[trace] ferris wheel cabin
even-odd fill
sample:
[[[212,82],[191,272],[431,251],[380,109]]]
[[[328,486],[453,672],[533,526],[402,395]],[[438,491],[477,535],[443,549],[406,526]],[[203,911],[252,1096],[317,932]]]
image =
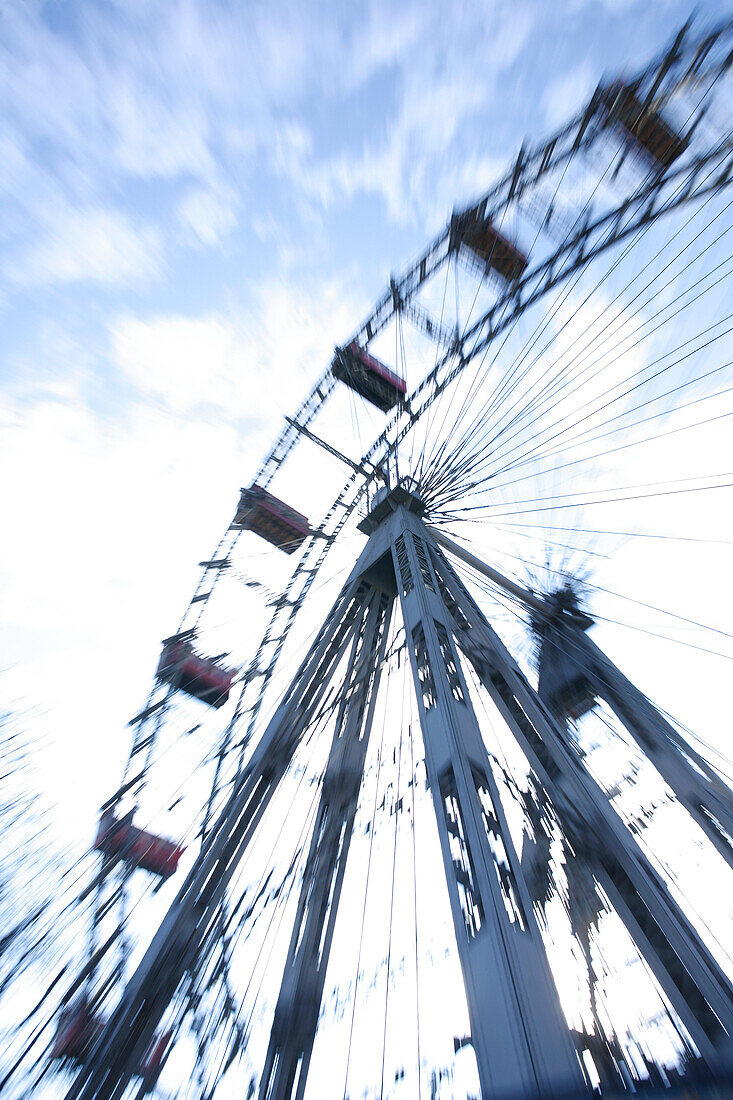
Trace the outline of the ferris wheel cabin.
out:
[[[454,215],[451,224],[451,249],[458,249],[462,244],[488,266],[510,283],[519,279],[527,267],[528,259],[512,242],[495,228],[490,219],[480,215],[478,209],[474,208],[459,215]]]
[[[176,872],[183,849],[177,846],[174,842],[133,826],[130,820],[116,820],[112,809],[102,813],[94,848],[109,857],[118,856],[133,868],[139,868],[166,879]]]
[[[55,1038],[50,1053],[51,1059],[64,1059],[83,1066],[89,1053],[101,1035],[104,1029],[104,1021],[91,1013],[86,995],[82,994],[76,1001],[66,1007],[60,1014]],[[164,1058],[171,1042],[172,1034],[170,1029],[158,1038],[154,1038],[143,1062],[138,1066],[136,1075],[143,1078],[145,1091],[149,1091],[155,1083],[161,1071]]]
[[[628,86],[617,81],[601,92],[601,102],[606,113],[606,125],[619,124],[628,140],[650,157],[662,169],[669,167],[687,148],[688,140],[676,133],[658,113],[645,107]]]
[[[332,364],[333,375],[383,412],[388,412],[405,399],[406,389],[406,382],[375,357],[359,346],[355,340],[343,348],[337,348],[335,357]]]
[[[239,503],[233,525],[252,531],[287,554],[292,554],[312,532],[307,517],[255,484],[248,489],[242,489]]]
[[[228,698],[235,672],[220,666],[215,659],[200,656],[194,650],[190,641],[179,636],[175,636],[163,642],[163,648],[157,670],[158,678],[204,702],[218,708],[224,705]]]
[[[140,1067],[138,1075],[142,1077],[147,1091],[152,1090],[162,1069],[164,1060],[172,1042],[173,1032],[169,1029],[158,1038],[154,1039],[144,1061]]]
[[[83,995],[73,1003],[64,1008],[59,1016],[56,1034],[50,1053],[51,1059],[66,1059],[82,1065],[86,1056],[101,1035],[104,1026],[102,1021],[91,1013],[86,996]]]

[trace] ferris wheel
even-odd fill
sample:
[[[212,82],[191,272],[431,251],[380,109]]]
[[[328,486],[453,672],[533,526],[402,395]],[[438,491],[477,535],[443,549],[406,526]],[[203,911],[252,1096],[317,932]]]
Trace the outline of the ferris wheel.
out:
[[[733,202],[732,23],[701,35],[688,25],[643,71],[603,80],[576,117],[546,141],[524,145],[505,176],[476,203],[454,212],[444,230],[388,289],[355,333],[345,337],[245,488],[176,628],[164,639],[150,694],[131,721],[131,748],[121,783],[102,808],[92,851],[74,872],[60,922],[75,932],[18,1029],[6,1082],[18,1095],[227,1097],[396,1096],[571,1097],[599,1089],[607,1094],[733,1073],[733,969],[715,899],[688,896],[696,874],[728,876],[733,868],[733,800],[724,756],[662,708],[666,700],[647,688],[642,657],[663,660],[670,642],[699,661],[731,661],[730,632],[679,612],[680,566],[704,576],[728,553],[731,474],[719,471],[733,400]],[[641,567],[662,572],[667,561],[666,607],[620,590]],[[615,661],[595,639],[604,630],[617,647]],[[703,862],[685,868],[687,842]]]

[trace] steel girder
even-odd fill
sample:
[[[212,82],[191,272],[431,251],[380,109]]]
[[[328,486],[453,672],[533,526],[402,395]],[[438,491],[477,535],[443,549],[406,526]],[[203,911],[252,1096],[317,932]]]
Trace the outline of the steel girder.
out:
[[[347,677],[319,813],[305,872],[315,900],[306,904],[305,883],[278,1004],[261,1096],[302,1097],[316,1025],[366,748],[376,695],[378,658],[383,655],[390,609],[396,592],[400,599],[425,745],[427,775],[434,802],[447,885],[465,984],[483,1098],[565,1097],[584,1090],[581,1074],[559,1003],[519,859],[511,841],[496,784],[455,647],[463,651],[524,750],[576,852],[606,892],[703,1056],[718,1071],[730,1064],[733,998],[730,985],[569,743],[563,727],[545,707],[457,577],[422,520],[406,507],[396,506],[373,534],[202,848],[198,858],[67,1100],[115,1100],[122,1095],[187,971],[191,971],[216,922],[225,889],[336,670],[351,646]],[[294,1036],[286,1037],[288,1026],[308,1004],[307,1020]]]
[[[733,793],[708,764],[584,632],[575,626],[562,624],[560,632],[554,631],[552,645],[565,648],[587,679],[594,694],[607,702],[681,803],[700,826],[725,860],[733,869]]]
[[[566,1097],[584,1092],[583,1080],[557,994],[520,862],[512,842],[492,770],[453,641],[455,624],[431,561],[431,539],[422,521],[402,507],[383,525],[390,538],[425,747],[427,777],[433,798],[445,873],[468,1004],[472,1043],[476,1056],[483,1100],[495,1098]]]

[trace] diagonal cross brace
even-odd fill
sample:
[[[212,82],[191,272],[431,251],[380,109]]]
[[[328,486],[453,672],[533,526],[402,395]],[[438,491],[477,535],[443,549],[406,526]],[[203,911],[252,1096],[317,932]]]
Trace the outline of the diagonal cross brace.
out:
[[[571,644],[577,651],[595,694],[606,701],[683,805],[697,822],[733,870],[733,794],[712,769],[656,709],[641,691],[632,684],[590,638],[580,631],[572,630]]]

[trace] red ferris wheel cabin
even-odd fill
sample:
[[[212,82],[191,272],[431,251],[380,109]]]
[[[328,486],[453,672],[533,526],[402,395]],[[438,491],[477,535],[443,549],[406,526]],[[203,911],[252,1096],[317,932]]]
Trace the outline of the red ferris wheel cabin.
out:
[[[56,1034],[50,1053],[51,1059],[66,1059],[82,1065],[87,1055],[100,1036],[103,1030],[103,1022],[91,1013],[86,996],[82,995],[74,1002],[63,1009],[59,1016]]]
[[[463,244],[489,267],[493,269],[508,282],[513,282],[519,279],[526,269],[528,262],[527,257],[506,237],[499,232],[493,225],[490,218],[482,217],[477,207],[458,215],[454,215],[451,224],[451,247],[455,249]]]
[[[66,1059],[78,1065],[84,1065],[92,1048],[101,1036],[104,1028],[104,1021],[91,1013],[86,996],[82,994],[76,1001],[64,1008],[59,1016],[56,1034],[50,1053],[51,1059]],[[143,1078],[147,1091],[154,1085],[160,1073],[165,1056],[170,1046],[173,1033],[169,1030],[158,1038],[154,1038],[143,1061],[138,1067],[136,1075]]]
[[[186,637],[175,636],[164,641],[162,651],[157,670],[158,678],[206,703],[218,708],[224,705],[227,701],[236,671],[221,667],[215,659],[203,657],[195,652],[191,643]]]
[[[355,340],[344,348],[338,348],[332,364],[333,375],[382,411],[387,412],[404,401],[406,390],[406,382],[375,357],[358,345]]]
[[[109,857],[118,856],[132,867],[143,869],[164,878],[168,878],[176,872],[183,849],[171,841],[136,827],[127,819],[117,820],[110,808],[102,814],[94,847],[98,851]]]
[[[286,553],[291,554],[302,545],[304,541],[311,533],[310,525],[306,517],[256,484],[247,489],[242,489],[240,500],[235,517],[234,524],[246,530],[251,530]]]
[[[609,125],[616,123],[622,127],[628,139],[652,158],[660,168],[667,168],[684,152],[688,144],[688,139],[677,134],[659,114],[645,106],[636,96],[629,87],[621,82],[615,82],[601,92],[600,98],[605,112],[605,122]]]

